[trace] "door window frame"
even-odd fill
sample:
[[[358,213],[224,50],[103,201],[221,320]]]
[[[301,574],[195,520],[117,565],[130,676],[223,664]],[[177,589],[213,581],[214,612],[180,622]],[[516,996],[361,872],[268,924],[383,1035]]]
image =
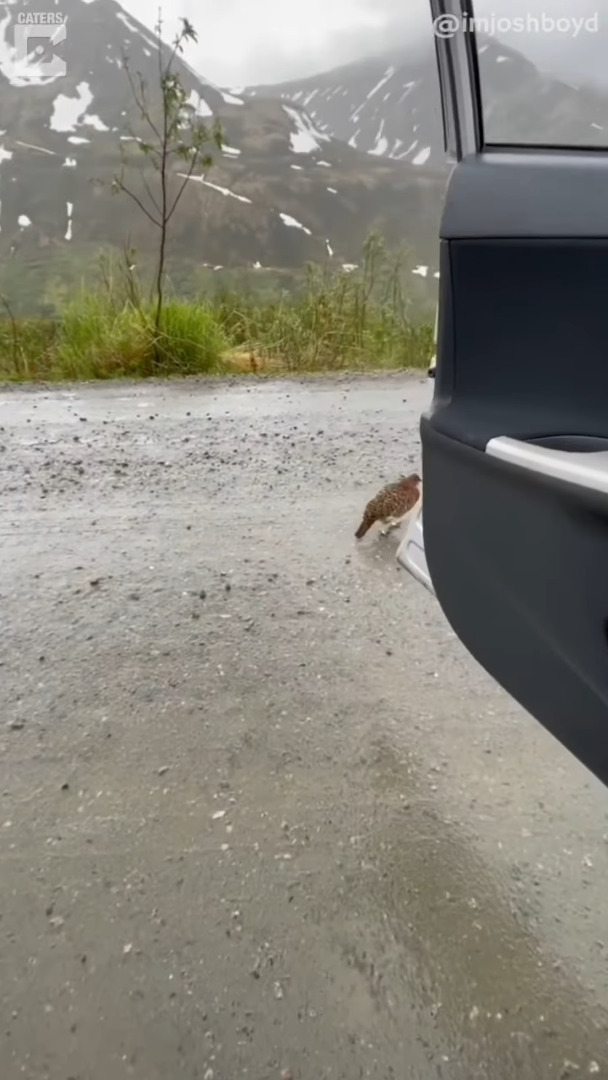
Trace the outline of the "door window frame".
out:
[[[441,93],[444,135],[444,147],[449,160],[454,164],[472,154],[480,153],[485,146],[482,102],[474,18],[473,0],[430,0]]]

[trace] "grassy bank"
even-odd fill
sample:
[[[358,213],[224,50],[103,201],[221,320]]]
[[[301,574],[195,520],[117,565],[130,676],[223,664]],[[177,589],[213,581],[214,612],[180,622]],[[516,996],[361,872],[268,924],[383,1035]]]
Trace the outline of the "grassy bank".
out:
[[[389,273],[371,279],[368,269],[352,274],[312,267],[307,271],[305,287],[296,294],[261,299],[226,291],[199,300],[169,299],[165,308],[160,333],[155,332],[151,306],[142,300],[138,283],[123,274],[109,275],[96,292],[80,291],[54,319],[16,318],[5,302],[0,320],[0,381],[62,381],[233,373],[277,374],[375,369],[425,368],[432,353],[432,326],[413,322],[397,276]]]

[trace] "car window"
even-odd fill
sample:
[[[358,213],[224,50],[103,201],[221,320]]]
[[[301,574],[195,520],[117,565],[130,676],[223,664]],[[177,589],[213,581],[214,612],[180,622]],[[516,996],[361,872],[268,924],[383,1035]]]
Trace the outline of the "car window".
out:
[[[475,0],[474,20],[478,53],[485,140],[486,144],[498,144],[608,148],[608,65],[604,62],[608,51],[608,5],[603,15],[596,0],[578,0],[576,5],[566,0],[510,0],[507,14],[497,13],[495,0]]]

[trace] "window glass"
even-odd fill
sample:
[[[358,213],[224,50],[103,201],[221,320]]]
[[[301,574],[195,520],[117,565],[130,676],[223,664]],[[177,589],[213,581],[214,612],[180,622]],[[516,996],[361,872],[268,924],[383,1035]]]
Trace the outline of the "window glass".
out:
[[[508,4],[490,0],[475,0],[474,20],[479,59],[482,102],[486,143],[575,147],[586,146],[608,148],[608,0],[509,0]]]

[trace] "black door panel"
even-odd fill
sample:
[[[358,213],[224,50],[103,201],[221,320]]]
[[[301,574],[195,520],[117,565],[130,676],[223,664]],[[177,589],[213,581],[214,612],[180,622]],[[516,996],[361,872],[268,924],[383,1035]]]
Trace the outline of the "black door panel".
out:
[[[608,236],[608,220],[606,216],[606,186],[608,182],[608,159],[605,151],[574,151],[532,150],[528,149],[508,153],[491,149],[464,158],[452,173],[446,194],[441,235],[448,239],[466,237],[539,238]]]
[[[458,165],[452,175],[442,230],[438,362],[433,405],[422,423],[425,555],[438,599],[459,637],[484,667],[602,780],[608,784],[608,497],[517,468],[484,453],[490,440],[507,435],[564,451],[596,451],[608,448],[608,235],[592,235],[592,221],[570,207],[573,189],[587,192],[587,210],[596,215],[596,178],[601,177],[608,208],[608,161],[572,154],[565,169],[563,155],[549,155],[541,168],[527,155],[499,155],[486,174],[484,157]],[[539,217],[539,176],[550,207]],[[493,188],[479,183],[479,175],[492,176]],[[537,221],[540,235],[532,235]]]
[[[449,318],[439,317],[438,350],[442,358],[436,374],[437,397],[434,406],[434,424],[443,431],[483,448],[490,437],[502,434],[524,437],[575,434],[608,436],[608,239],[498,240],[443,240],[441,304],[449,309]]]
[[[608,500],[553,481],[542,482],[438,432],[428,418],[423,420],[424,526],[426,557],[436,593],[452,627],[476,659],[522,704],[604,782],[608,782]]]

